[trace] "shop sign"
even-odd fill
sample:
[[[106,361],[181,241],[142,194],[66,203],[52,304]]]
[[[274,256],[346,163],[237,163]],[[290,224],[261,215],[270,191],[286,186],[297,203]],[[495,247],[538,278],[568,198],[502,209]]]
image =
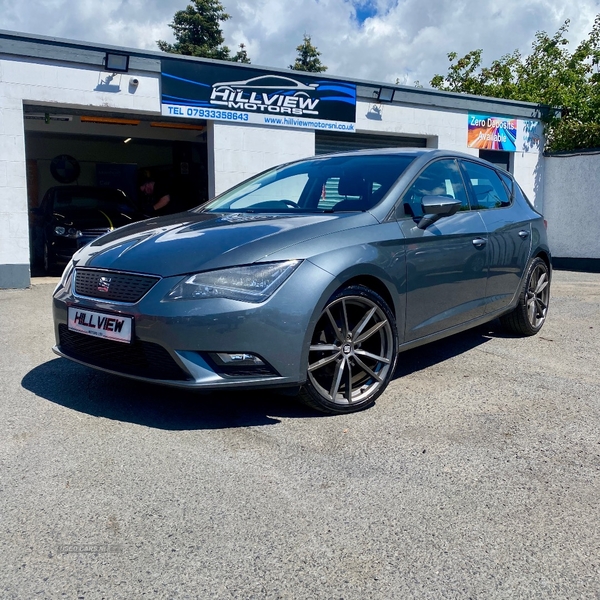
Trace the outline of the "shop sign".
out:
[[[162,94],[162,115],[167,116],[232,122],[240,124],[248,123],[272,126],[332,130],[351,132],[355,131],[356,113],[356,85],[330,79],[308,77],[292,70],[289,74],[274,73],[262,70],[217,64],[167,59],[163,59],[161,76]]]
[[[507,151],[512,152],[516,152],[517,127],[518,119],[509,117],[469,113],[468,118],[468,147],[471,148]]]

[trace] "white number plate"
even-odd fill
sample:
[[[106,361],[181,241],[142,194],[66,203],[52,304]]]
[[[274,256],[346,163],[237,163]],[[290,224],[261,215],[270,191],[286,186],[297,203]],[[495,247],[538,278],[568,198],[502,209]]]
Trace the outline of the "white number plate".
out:
[[[133,317],[113,315],[87,310],[80,309],[75,307],[68,307],[68,328],[73,331],[100,338],[126,343],[130,343],[132,338],[132,327]]]

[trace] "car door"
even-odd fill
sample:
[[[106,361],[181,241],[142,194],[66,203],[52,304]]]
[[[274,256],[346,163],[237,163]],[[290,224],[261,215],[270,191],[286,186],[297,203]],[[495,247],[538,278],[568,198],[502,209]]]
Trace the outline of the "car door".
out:
[[[403,195],[398,213],[399,225],[406,240],[407,291],[405,325],[405,341],[412,341],[467,322],[483,315],[487,275],[487,232],[479,212],[471,212],[463,180],[458,163],[455,159],[442,159],[429,164],[415,180]],[[461,208],[455,215],[443,217],[425,229],[419,229],[417,225],[423,215],[422,198],[428,195],[441,195],[450,196],[461,201]]]
[[[530,215],[524,212],[518,203],[513,202],[513,181],[508,175],[474,161],[461,160],[467,182],[472,210],[479,212],[488,232],[488,251],[489,269],[486,296],[486,312],[493,312],[508,306],[519,286],[530,253],[531,235]]]

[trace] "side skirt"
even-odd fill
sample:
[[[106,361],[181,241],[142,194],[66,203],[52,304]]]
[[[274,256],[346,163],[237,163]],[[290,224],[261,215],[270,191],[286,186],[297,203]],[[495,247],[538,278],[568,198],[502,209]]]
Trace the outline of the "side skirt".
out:
[[[451,328],[405,343],[399,345],[398,353],[424,345],[476,327],[491,321],[499,317],[512,311],[517,304],[513,301],[509,307],[492,313],[487,313],[477,318]]]

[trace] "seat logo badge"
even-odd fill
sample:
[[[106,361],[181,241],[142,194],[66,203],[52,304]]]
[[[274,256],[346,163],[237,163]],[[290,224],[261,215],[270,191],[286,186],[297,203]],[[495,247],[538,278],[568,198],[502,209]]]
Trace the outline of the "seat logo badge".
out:
[[[343,350],[344,354],[350,354],[352,348],[350,344],[346,344],[343,346]]]
[[[100,277],[98,284],[97,289],[98,292],[107,293],[109,292],[111,282],[111,278],[110,277],[106,277],[102,276],[104,277]]]

